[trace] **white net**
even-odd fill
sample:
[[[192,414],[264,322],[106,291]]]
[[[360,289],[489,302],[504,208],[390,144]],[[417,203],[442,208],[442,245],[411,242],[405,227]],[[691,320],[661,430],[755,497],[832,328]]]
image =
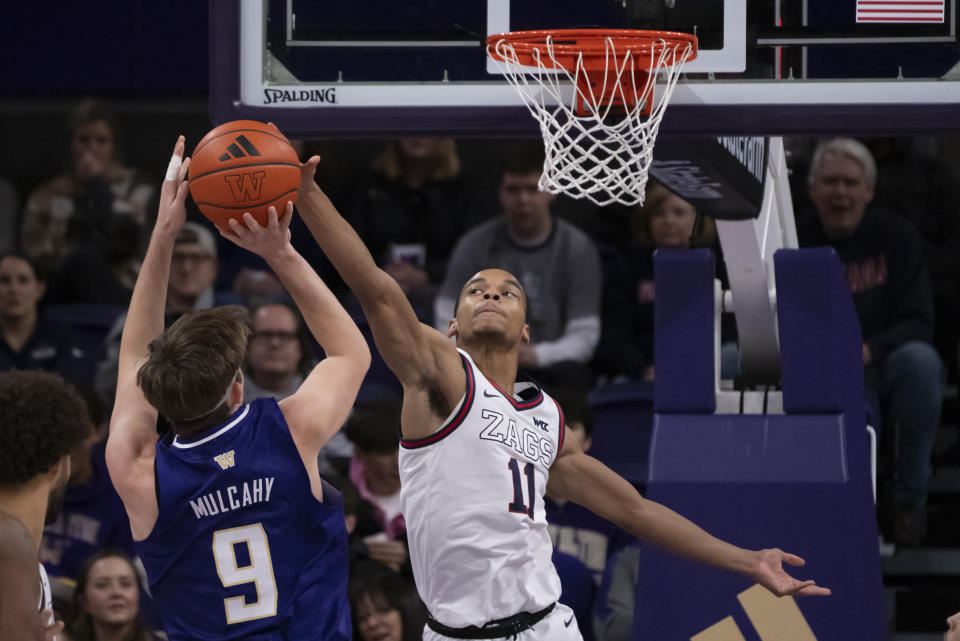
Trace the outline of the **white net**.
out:
[[[687,42],[672,44],[660,39],[649,45],[649,60],[638,61],[633,50],[623,45],[619,53],[614,38],[605,38],[603,81],[595,87],[580,81],[587,72],[582,52],[577,54],[572,73],[557,57],[568,61],[571,56],[556,53],[553,39],[548,35],[544,43],[533,48],[530,54],[536,66],[525,66],[510,42],[501,39],[487,48],[540,126],[545,148],[545,163],[539,185],[541,190],[590,200],[600,206],[621,203],[628,206],[643,202],[654,144],[662,117],[678,80],[684,63],[693,56],[694,48]],[[662,79],[662,91],[653,92],[658,76]],[[650,74],[635,76],[635,68],[648,69]],[[573,92],[565,100],[564,95],[572,84]],[[599,78],[599,70],[591,70],[590,74]],[[636,77],[645,78],[641,83],[634,82]]]

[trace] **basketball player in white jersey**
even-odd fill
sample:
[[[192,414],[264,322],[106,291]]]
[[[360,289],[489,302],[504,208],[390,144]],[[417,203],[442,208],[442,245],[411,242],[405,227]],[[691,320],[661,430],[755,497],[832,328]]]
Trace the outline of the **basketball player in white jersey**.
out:
[[[87,436],[91,428],[85,403],[76,391],[55,374],[37,371],[8,371],[0,374],[0,640],[13,639],[28,641],[55,639],[63,626],[62,622],[54,622],[49,581],[38,558],[44,525],[54,520],[59,512],[70,473],[70,454]]]
[[[400,451],[401,503],[407,526],[410,554],[417,586],[430,614],[424,639],[515,637],[524,640],[575,640],[581,638],[571,610],[556,602],[562,589],[552,562],[543,499],[548,482],[552,493],[582,505],[640,538],[680,555],[747,575],[777,594],[830,594],[827,589],[790,577],[781,564],[802,565],[803,559],[776,549],[755,551],[739,548],[713,537],[672,510],[643,498],[632,485],[580,449],[575,438],[565,435],[561,408],[535,385],[516,381],[519,349],[531,339],[525,319],[526,299],[522,285],[508,272],[491,268],[475,274],[463,287],[447,335],[419,323],[400,286],[378,267],[361,240],[313,181],[316,157],[305,163],[297,208],[321,247],[362,304],[380,353],[404,386]]]

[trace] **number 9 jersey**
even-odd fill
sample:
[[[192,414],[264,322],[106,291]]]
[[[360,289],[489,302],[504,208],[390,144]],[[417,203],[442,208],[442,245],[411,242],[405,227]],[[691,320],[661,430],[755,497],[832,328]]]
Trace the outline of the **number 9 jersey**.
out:
[[[279,407],[274,399],[260,399],[240,408],[229,420],[186,441],[169,433],[157,443],[155,477],[159,513],[152,533],[135,545],[148,575],[150,589],[169,640],[214,641],[247,638],[260,641],[310,639],[349,640],[352,633],[346,595],[348,571],[347,536],[340,492],[323,481],[323,503],[314,498],[306,469]]]

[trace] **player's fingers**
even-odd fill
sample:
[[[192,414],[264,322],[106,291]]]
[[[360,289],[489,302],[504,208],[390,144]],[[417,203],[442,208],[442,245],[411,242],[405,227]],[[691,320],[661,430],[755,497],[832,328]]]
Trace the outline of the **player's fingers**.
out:
[[[246,226],[248,230],[255,233],[259,226],[256,220],[250,212],[245,212],[243,215],[243,219]]]
[[[179,176],[179,180],[181,181],[185,180],[188,172],[191,161],[191,157],[187,157],[183,159],[183,161],[180,170]]]
[[[169,162],[165,176],[165,181],[174,181],[178,178],[183,162],[183,154],[185,146],[184,136],[179,136],[175,145],[173,153]]]
[[[279,227],[277,211],[274,206],[269,206],[267,212],[268,218],[267,222],[267,226],[270,231],[275,233]]]
[[[788,553],[783,553],[783,560],[789,564],[795,566],[802,566],[806,563],[804,559],[796,555]]]
[[[228,225],[233,234],[239,238],[243,238],[247,230],[234,218],[230,218],[227,222]]]
[[[833,592],[828,588],[815,585],[809,585],[795,592],[796,596],[828,596]]]
[[[179,206],[185,202],[189,188],[189,183],[186,181],[184,181],[179,184],[177,192],[175,198],[175,204]]]
[[[289,228],[290,223],[292,219],[293,213],[293,204],[291,201],[287,201],[284,213],[279,222],[281,228],[285,229]]]
[[[306,162],[301,163],[301,169],[307,169],[314,170],[322,158],[318,155],[314,155],[305,161]]]

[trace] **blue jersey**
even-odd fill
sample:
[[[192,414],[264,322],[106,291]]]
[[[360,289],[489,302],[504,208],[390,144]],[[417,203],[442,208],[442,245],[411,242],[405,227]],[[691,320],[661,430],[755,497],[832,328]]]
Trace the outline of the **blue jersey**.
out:
[[[351,638],[350,616],[346,596],[348,569],[347,536],[340,492],[324,482],[322,504],[311,493],[310,480],[281,411],[274,399],[259,399],[239,409],[227,423],[214,427],[187,441],[168,435],[158,442],[156,452],[156,480],[159,511],[155,527],[148,537],[136,545],[147,572],[150,588],[170,640],[217,641],[242,638],[260,641],[314,639],[331,641]]]

